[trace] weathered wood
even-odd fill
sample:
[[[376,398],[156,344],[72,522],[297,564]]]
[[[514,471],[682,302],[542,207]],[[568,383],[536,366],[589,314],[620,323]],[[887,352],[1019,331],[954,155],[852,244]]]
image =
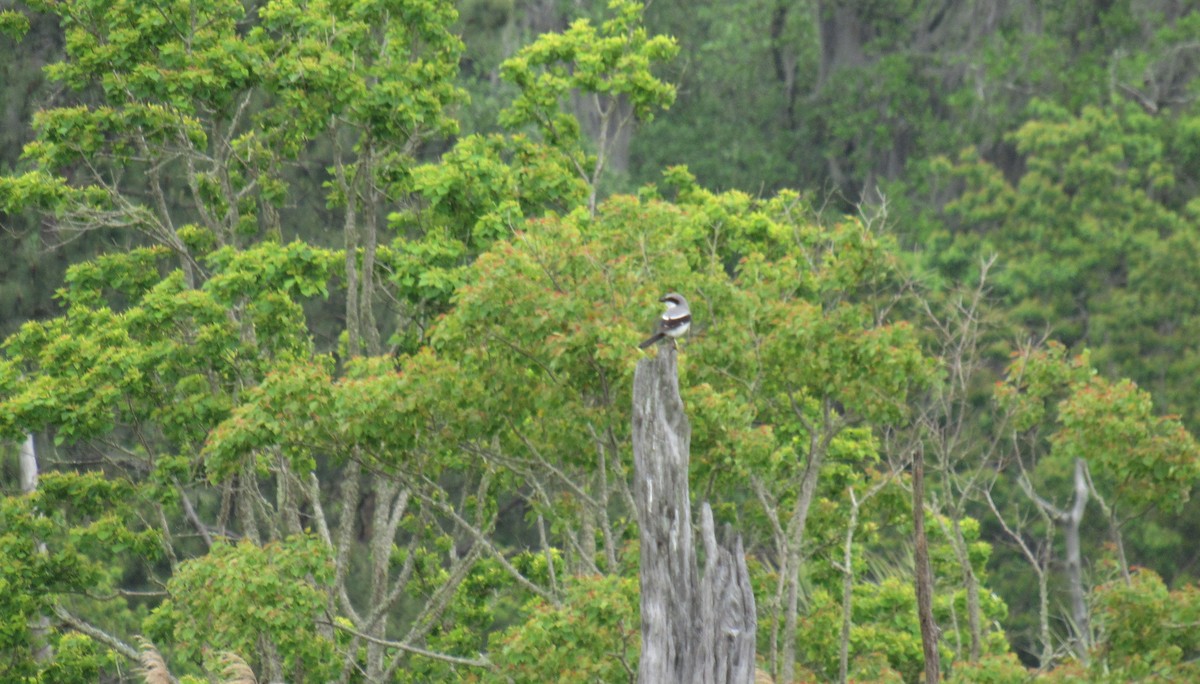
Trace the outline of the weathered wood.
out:
[[[19,453],[20,480],[22,493],[28,495],[34,493],[37,489],[38,483],[39,467],[35,445],[34,435],[29,433],[25,441],[21,444]],[[50,625],[48,616],[44,614],[39,614],[31,620],[31,642],[34,646],[33,656],[35,661],[41,663],[48,662],[53,656],[53,650],[49,643]],[[37,552],[44,555],[47,550],[44,541],[38,540],[36,544]]]
[[[664,684],[691,682],[694,615],[692,611],[697,581],[696,561],[693,546],[688,481],[690,427],[678,389],[677,351],[662,345],[656,357],[639,361],[634,378],[632,428],[635,484],[634,490],[641,540],[640,557],[642,650],[638,675],[639,684]]]
[[[35,447],[34,437],[31,432],[20,446],[19,455],[20,479],[22,494],[29,494],[37,490],[38,478],[38,466]]]
[[[688,478],[690,427],[678,389],[677,350],[663,345],[654,358],[641,360],[635,370],[633,396],[634,493],[641,540],[640,559],[642,650],[638,674],[638,684],[749,684],[754,681],[755,605],[740,537],[728,549],[717,543],[711,512],[706,503],[702,510],[701,528],[707,559],[703,583],[699,581],[692,527]]]
[[[706,554],[705,572],[700,584],[696,613],[697,627],[695,682],[699,684],[741,684],[753,682],[755,677],[755,643],[757,626],[755,604],[740,534],[731,545],[720,546],[716,538],[711,508],[706,501],[701,509],[701,532]]]
[[[1091,645],[1088,608],[1082,570],[1081,525],[1090,494],[1084,459],[1076,458],[1074,464],[1074,498],[1071,509],[1058,519],[1063,526],[1066,551],[1068,590],[1070,600],[1075,638],[1074,647],[1079,658],[1085,664],[1089,662],[1089,653]]]
[[[1074,464],[1074,496],[1070,509],[1062,509],[1037,494],[1028,478],[1023,476],[1020,481],[1023,490],[1037,505],[1047,518],[1062,526],[1066,553],[1066,577],[1071,609],[1072,622],[1070,626],[1074,635],[1072,646],[1079,660],[1085,664],[1089,662],[1090,638],[1089,617],[1082,571],[1081,524],[1091,492],[1086,471],[1086,461],[1076,458]]]

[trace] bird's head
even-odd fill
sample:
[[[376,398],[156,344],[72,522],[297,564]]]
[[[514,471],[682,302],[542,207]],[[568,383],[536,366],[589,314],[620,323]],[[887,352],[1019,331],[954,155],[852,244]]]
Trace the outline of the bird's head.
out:
[[[659,301],[664,303],[668,306],[686,305],[686,301],[683,296],[677,293],[669,293],[662,297]]]

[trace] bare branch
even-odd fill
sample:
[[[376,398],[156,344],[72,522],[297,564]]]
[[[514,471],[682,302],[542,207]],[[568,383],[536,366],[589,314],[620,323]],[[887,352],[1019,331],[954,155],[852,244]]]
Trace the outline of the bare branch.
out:
[[[560,604],[559,600],[553,594],[533,583],[511,564],[505,556],[488,538],[482,531],[463,518],[454,508],[428,495],[418,491],[418,495],[421,499],[446,515],[459,527],[469,535],[495,558],[508,573],[522,586],[551,604],[556,606]],[[433,484],[426,479],[427,483]]]
[[[435,652],[420,648],[407,643],[380,639],[358,631],[343,624],[331,621],[319,621],[323,624],[327,624],[337,629],[348,633],[363,640],[383,646],[399,649],[413,654],[454,664],[473,667],[486,668],[492,667],[492,663],[487,658],[481,654],[479,659],[475,659]]]
[[[134,662],[141,663],[141,655],[138,650],[114,636],[74,616],[61,606],[55,606],[54,611],[56,616],[64,623],[79,632],[105,645]]]

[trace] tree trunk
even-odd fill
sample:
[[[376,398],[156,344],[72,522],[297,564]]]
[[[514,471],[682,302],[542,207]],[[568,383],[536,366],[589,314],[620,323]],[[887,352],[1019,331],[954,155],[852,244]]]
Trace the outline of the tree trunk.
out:
[[[623,174],[628,171],[629,166],[630,146],[634,129],[633,106],[627,97],[615,98],[611,100],[587,93],[574,93],[571,99],[571,108],[588,138],[599,148],[598,152],[604,159],[604,167]],[[592,178],[593,183],[598,184],[600,178]]]
[[[38,467],[33,433],[30,433],[21,445],[19,452],[20,480],[22,494],[30,494],[36,490],[38,479]]]
[[[698,582],[692,535],[688,479],[690,428],[679,393],[675,350],[663,345],[656,358],[640,360],[635,371],[632,416],[635,489],[635,500],[640,531],[640,558],[642,649],[638,678],[639,684],[666,684],[692,682],[693,604]]]
[[[1073,627],[1076,633],[1075,649],[1080,660],[1086,664],[1090,642],[1089,621],[1082,572],[1082,561],[1080,527],[1089,496],[1089,492],[1082,459],[1076,459],[1074,471],[1074,500],[1071,510],[1061,517],[1064,530],[1068,587],[1072,611]]]
[[[842,68],[862,66],[868,62],[864,47],[873,37],[871,29],[864,25],[855,7],[835,2],[820,2],[817,9],[817,25],[820,44],[820,61],[818,70],[817,89],[822,88],[835,72]]]
[[[31,432],[21,446],[19,452],[20,481],[22,493],[28,495],[36,491],[38,480],[38,465],[33,434]],[[34,618],[30,627],[31,635],[31,642],[34,646],[33,658],[38,662],[47,662],[53,655],[49,642],[50,623],[46,615],[42,614]],[[43,554],[47,551],[44,542],[38,540],[37,545],[38,554]]]
[[[642,650],[638,674],[638,684],[750,684],[754,679],[755,607],[740,538],[729,549],[718,546],[709,507],[703,507],[701,528],[707,555],[704,582],[699,581],[691,520],[688,476],[690,427],[678,389],[677,351],[663,345],[654,359],[642,359],[635,370],[633,396],[634,497],[640,530],[640,559]]]
[[[1085,461],[1076,458],[1074,466],[1074,494],[1071,509],[1063,511],[1049,501],[1037,495],[1024,472],[1019,482],[1022,488],[1038,508],[1047,520],[1062,526],[1066,549],[1066,571],[1072,623],[1071,627],[1075,637],[1073,648],[1081,662],[1087,663],[1090,644],[1090,632],[1087,603],[1082,572],[1082,560],[1080,527],[1090,494]]]
[[[940,656],[938,650],[940,631],[934,619],[932,608],[933,592],[933,581],[924,522],[924,484],[923,453],[919,452],[914,455],[912,468],[913,494],[914,548],[914,563],[915,585],[918,615],[925,661],[925,684],[935,684],[940,681]]]
[[[785,553],[786,566],[783,570],[786,574],[787,593],[785,611],[783,647],[781,657],[782,663],[779,669],[781,681],[790,682],[794,680],[797,648],[797,630],[799,610],[800,570],[808,514],[815,496],[817,484],[829,444],[838,429],[831,426],[829,418],[831,411],[829,400],[824,401],[825,418],[823,436],[814,432],[810,437],[808,461],[802,476],[800,491],[793,514],[788,523]]]

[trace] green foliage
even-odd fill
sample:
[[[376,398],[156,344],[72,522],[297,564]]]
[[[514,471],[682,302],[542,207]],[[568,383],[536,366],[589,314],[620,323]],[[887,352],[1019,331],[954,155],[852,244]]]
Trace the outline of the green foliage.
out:
[[[39,644],[32,629],[37,619],[52,616],[54,609],[74,595],[110,593],[122,565],[130,559],[154,560],[161,554],[161,536],[158,530],[144,529],[136,522],[138,497],[132,484],[122,479],[107,479],[98,473],[61,473],[44,473],[34,494],[0,498],[0,617],[0,649],[9,654],[0,665],[0,674],[13,681],[26,677],[43,677],[42,681],[94,681],[95,673],[111,663],[109,654],[89,640],[66,629],[47,629]],[[43,646],[53,648],[57,656],[53,660],[35,661],[34,650]]]
[[[514,100],[497,116],[500,125],[513,130],[534,128],[548,146],[558,150],[574,169],[574,175],[588,184],[588,209],[594,212],[601,178],[608,163],[614,141],[624,135],[632,120],[651,121],[656,110],[668,108],[675,98],[675,87],[654,75],[651,66],[674,57],[678,50],[673,38],[649,34],[642,21],[644,6],[635,0],[609,0],[608,17],[597,30],[588,19],[574,20],[565,32],[544,34],[500,64],[499,76],[518,88]],[[591,128],[597,131],[594,142],[586,140],[577,117],[568,111],[568,98],[574,100],[580,115],[587,117]]]
[[[388,142],[416,139],[429,133],[451,134],[458,129],[454,120],[445,114],[445,107],[461,98],[461,92],[452,84],[462,43],[449,29],[457,15],[451,4],[437,0],[371,0],[348,3],[321,3],[316,7],[300,2],[272,2],[260,11],[261,27],[249,35],[275,50],[263,76],[270,91],[278,95],[280,104],[263,115],[287,144],[299,144],[304,140],[285,131],[299,124],[299,131],[320,130],[329,125],[330,116],[343,116],[361,129],[366,139]]]
[[[7,677],[92,682],[112,667],[113,652],[54,623],[45,638],[56,657],[34,663],[32,620],[67,604],[122,636],[136,632],[124,600],[105,606],[66,595],[164,583],[170,595],[142,624],[189,674],[215,676],[217,649],[284,664],[281,679],[325,680],[386,657],[400,680],[625,680],[636,667],[635,536],[626,505],[633,350],[658,315],[649,304],[670,289],[688,294],[696,319],[680,355],[681,384],[693,429],[693,490],[746,536],[755,568],[777,567],[791,549],[779,522],[800,504],[804,467],[823,457],[808,527],[794,537],[812,592],[799,636],[805,664],[827,675],[835,671],[842,571],[855,573],[851,676],[874,681],[916,679],[921,661],[909,581],[873,571],[911,525],[904,488],[888,485],[862,510],[850,569],[831,562],[849,521],[847,495],[881,481],[890,429],[911,420],[912,399],[936,377],[907,297],[906,261],[934,269],[934,285],[971,277],[981,251],[1004,256],[996,289],[1012,323],[1048,329],[1067,344],[1015,357],[996,403],[1037,457],[1029,476],[1052,491],[1073,458],[1087,459],[1094,484],[1121,520],[1153,506],[1182,511],[1200,462],[1185,427],[1195,401],[1173,379],[1195,376],[1196,296],[1197,120],[1185,106],[1199,14],[1154,18],[1130,3],[999,8],[983,29],[958,9],[914,2],[815,7],[770,3],[610,4],[602,18],[558,22],[562,7],[522,12],[506,0],[459,2],[466,38],[492,32],[482,49],[457,37],[455,5],[445,0],[168,1],[147,12],[143,2],[30,2],[62,24],[65,55],[45,72],[62,91],[36,116],[19,171],[0,177],[0,212],[33,212],[57,235],[102,234],[121,250],[73,265],[56,297],[62,309],[26,324],[5,342],[0,360],[0,435],[48,432],[64,458],[101,456],[104,466],[83,474],[56,472],[52,454],[37,494],[0,503],[0,630]],[[1107,637],[1092,667],[1059,668],[1053,678],[1192,677],[1191,589],[1168,590],[1137,572],[1133,586],[1107,585],[1097,595],[1097,624]],[[964,593],[959,562],[944,536],[957,524],[982,592],[985,623],[1006,619],[1006,607],[986,589],[991,547],[973,518],[929,524],[943,649],[957,681],[1015,681],[1025,675],[987,628],[982,662],[962,663]],[[903,228],[926,258],[907,255],[878,226],[824,212],[799,193],[762,191],[794,183],[846,192],[887,185],[917,161],[960,148],[909,176],[898,216],[934,208]],[[667,170],[664,185],[596,202],[615,119],[584,127],[570,111],[620,117],[624,106],[643,124],[631,174],[657,178],[661,160],[690,161],[707,183],[759,192],[709,192],[683,166]],[[486,91],[475,114],[498,109],[504,134],[457,135],[464,92],[455,80],[462,58]],[[349,637],[349,628],[468,659],[486,653],[495,670],[438,661]],[[1160,109],[1117,99],[1142,77]],[[1186,418],[1157,415],[1147,392],[1110,375],[1129,375]],[[389,336],[393,353],[349,343],[366,330]],[[521,25],[567,26],[517,49]],[[0,31],[36,33],[23,15],[1,12]],[[756,570],[759,596],[773,597],[779,576]],[[1165,527],[1144,539],[1166,549],[1180,533]],[[679,27],[685,60],[675,40],[656,33],[655,23]],[[781,605],[762,600],[763,624],[780,620]],[[345,327],[325,300],[345,294]],[[382,525],[394,526],[386,543],[363,543]],[[1086,343],[1095,352],[1072,359],[1066,349]],[[148,569],[124,556],[163,561]]]
[[[675,98],[675,88],[649,74],[650,65],[673,57],[678,50],[673,40],[664,36],[650,36],[641,23],[643,5],[627,0],[611,0],[609,10],[613,16],[596,29],[588,19],[576,20],[563,34],[544,34],[502,65],[501,72],[504,78],[518,86],[520,94],[500,116],[500,123],[511,128],[534,124],[552,145],[568,148],[577,143],[578,127],[561,109],[565,97],[574,89],[607,97],[626,96],[630,101],[638,118],[650,120],[656,110],[668,107]]]
[[[326,546],[312,536],[297,536],[260,546],[248,542],[216,544],[208,555],[182,563],[167,583],[168,598],[154,610],[144,626],[148,635],[160,643],[171,643],[175,663],[203,664],[208,653],[222,650],[246,655],[252,663],[264,642],[281,654],[288,677],[295,681],[324,681],[334,677],[340,668],[335,658],[334,642],[318,630],[315,621],[324,611],[327,590],[333,575],[333,565]]]
[[[1194,585],[1170,591],[1153,571],[1142,568],[1133,573],[1129,582],[1115,581],[1097,588],[1095,623],[1099,636],[1088,668],[1072,677],[1069,667],[1061,675],[1057,670],[1050,673],[1050,681],[1086,681],[1109,682],[1138,681],[1169,681],[1195,678],[1198,673],[1195,657],[1200,650],[1200,642],[1193,627],[1200,612],[1200,597]]]
[[[273,2],[252,9],[234,0],[166,3],[149,16],[135,3],[81,0],[68,3],[31,3],[59,16],[66,33],[65,59],[47,67],[47,76],[77,92],[80,102],[43,110],[34,117],[34,138],[23,154],[32,171],[0,180],[0,206],[11,213],[28,208],[54,212],[63,228],[87,231],[101,225],[138,230],[152,240],[178,250],[183,264],[201,255],[187,253],[195,241],[177,235],[176,225],[196,224],[220,244],[245,245],[261,237],[282,238],[281,212],[302,193],[319,189],[285,168],[319,138],[358,148],[356,161],[338,154],[337,163],[398,193],[413,145],[431,136],[455,134],[458,123],[445,110],[464,96],[453,83],[462,42],[449,29],[457,16],[450,2],[382,0],[319,3]],[[151,156],[161,149],[183,164],[156,165]],[[70,184],[56,175],[85,162],[88,173],[73,175]],[[186,196],[169,195],[164,187],[186,188]],[[331,191],[331,206],[342,206],[346,199]],[[132,199],[148,187],[149,201]]]
[[[13,10],[4,10],[0,12],[0,32],[14,39],[18,40],[28,32],[29,28],[29,22],[28,17],[21,13]]]
[[[1007,652],[1006,653],[985,655],[975,662],[960,662],[955,664],[948,679],[953,684],[1024,684],[1030,680],[1031,674],[1019,661],[1015,653]]]
[[[849,655],[855,677],[867,677],[862,669],[869,666],[893,671],[897,681],[911,681],[920,677],[925,664],[917,619],[915,592],[908,570],[891,567],[862,551],[856,553],[852,597]],[[824,564],[809,563],[808,572],[811,584],[806,611],[799,624],[802,663],[814,671],[832,679],[839,671],[839,643],[842,621],[841,591],[842,575]],[[953,580],[962,572],[943,532],[945,521],[935,525],[932,520],[927,523],[933,572],[938,580],[934,603],[935,620],[944,628],[940,644],[942,663],[952,671],[967,662],[962,647],[971,640],[963,617],[966,612],[966,592]],[[911,522],[902,519],[905,500],[901,495],[895,503],[873,501],[855,538],[858,548],[891,551],[888,535],[895,535],[894,525],[911,526]],[[972,554],[971,562],[980,582],[986,586],[990,545],[979,540],[979,524],[969,517],[961,523]],[[985,590],[981,597],[982,621],[995,625],[1007,617],[1007,608],[1000,598]],[[984,628],[982,657],[997,657],[1008,652],[1009,646],[1001,629]],[[818,545],[837,549],[829,555],[841,553],[836,525],[830,531],[817,513],[811,526]],[[838,503],[823,498],[820,505],[831,507]]]
[[[40,674],[41,679],[36,681],[54,682],[64,684],[87,684],[101,680],[102,672],[113,670],[117,660],[116,654],[112,652],[104,653],[93,639],[82,634],[69,632],[62,635],[54,644],[54,657]]]
[[[829,138],[821,139],[808,119],[814,104],[808,100],[801,105],[796,100],[813,93],[819,71],[820,29],[810,8],[757,0],[739,2],[647,3],[646,16],[650,28],[675,37],[681,49],[678,57],[663,67],[668,81],[676,85],[677,97],[669,111],[636,130],[631,148],[631,174],[639,183],[657,179],[664,168],[685,163],[706,187],[768,193],[783,188],[818,188],[825,168],[825,150],[835,149],[838,143]]]
[[[1188,500],[1192,486],[1200,476],[1200,461],[1195,440],[1176,418],[1156,415],[1150,396],[1128,380],[1113,383],[1095,374],[1086,355],[1070,358],[1061,344],[1051,342],[1045,350],[1034,350],[1018,356],[1008,370],[1006,383],[996,385],[998,403],[1013,413],[1017,430],[1035,432],[1044,424],[1053,423],[1049,452],[1042,466],[1049,472],[1065,469],[1064,464],[1078,457],[1087,461],[1093,480],[1110,504],[1130,514],[1156,505],[1170,511],[1177,510]]]
[[[536,599],[526,608],[529,618],[495,636],[492,659],[496,669],[475,681],[488,682],[526,681],[559,682],[601,681],[608,682],[635,682],[640,640],[640,627],[637,605],[637,585],[634,579],[611,576],[580,576],[570,580],[560,606]]]
[[[435,164],[424,165],[413,169],[413,187],[426,201],[433,216],[429,223],[446,226],[454,238],[478,250],[509,234],[523,216],[537,216],[550,211],[562,213],[582,203],[585,197],[583,181],[575,176],[569,160],[559,148],[535,143],[524,136],[474,135],[463,138]],[[402,229],[405,216],[395,216],[395,222]]]
[[[1192,126],[1188,119],[1163,119],[1128,105],[1083,107],[1077,114],[1049,102],[1036,102],[1029,108],[1029,120],[1009,137],[1025,164],[1016,182],[1006,179],[1001,169],[968,150],[953,164],[935,164],[942,183],[962,183],[962,190],[944,206],[947,233],[931,236],[931,261],[950,274],[969,275],[973,256],[981,250],[999,253],[1003,269],[996,282],[1015,322],[1037,329],[1046,329],[1067,346],[1088,345],[1101,367],[1110,367],[1156,393],[1168,409],[1192,413],[1191,393],[1173,386],[1169,378],[1191,375],[1193,360],[1187,348],[1197,321],[1191,260],[1198,252],[1188,228],[1187,192],[1179,192],[1181,183],[1187,184],[1186,155],[1192,143],[1180,144],[1179,136]]]
[[[111,432],[118,424],[131,425],[148,420],[160,426],[168,451],[196,449],[212,427],[227,415],[239,384],[270,367],[273,355],[304,353],[311,344],[298,298],[325,294],[331,271],[339,263],[336,254],[297,243],[285,246],[269,243],[239,253],[221,249],[209,258],[214,273],[201,290],[187,288],[180,271],[159,275],[163,250],[153,249],[108,256],[71,268],[61,298],[68,306],[66,315],[48,321],[28,323],[6,343],[6,357],[0,380],[5,392],[0,427],[12,437],[53,426],[57,443],[91,439]],[[228,317],[230,307],[244,308],[257,334],[245,335]],[[124,310],[110,309],[110,303],[126,302]]]
[[[787,196],[756,202],[741,194],[699,194],[678,206],[653,198],[616,197],[602,205],[595,220],[579,213],[528,222],[514,238],[499,242],[474,263],[472,280],[460,290],[455,309],[433,332],[434,347],[473,369],[487,393],[469,400],[487,415],[504,415],[541,451],[590,461],[590,456],[560,445],[577,426],[590,424],[627,435],[625,402],[635,360],[625,350],[636,344],[651,315],[632,310],[632,303],[656,300],[655,292],[674,290],[702,293],[697,304],[697,335],[685,342],[684,393],[694,413],[693,457],[702,476],[720,463],[743,471],[774,461],[786,473],[795,463],[782,455],[800,447],[789,394],[800,407],[810,398],[843,400],[849,412],[877,421],[901,416],[905,392],[928,372],[911,329],[903,323],[876,325],[869,300],[849,298],[856,290],[864,298],[890,278],[886,246],[856,222],[827,227],[807,223],[797,197]],[[537,394],[524,391],[530,381],[545,385]],[[746,357],[744,348],[762,348],[761,356]],[[510,446],[519,452],[530,446],[519,438]],[[747,381],[759,377],[764,391]]]
[[[1176,418],[1155,416],[1150,396],[1127,379],[1114,384],[1095,377],[1087,385],[1078,388],[1060,407],[1060,417],[1063,429],[1054,435],[1054,448],[1065,455],[1087,459],[1090,466],[1102,476],[1101,483],[1113,492],[1115,500],[1136,510],[1153,505],[1177,512],[1187,500],[1193,485],[1200,479],[1200,451],[1192,437]]]
[[[1200,604],[1196,587],[1190,586],[1169,592],[1153,571],[1141,569],[1134,574],[1131,584],[1111,583],[1098,589],[1098,625],[1104,636],[1101,653],[1108,661],[1108,668],[1119,668],[1127,678],[1138,678],[1150,673],[1163,674],[1164,665],[1175,667],[1174,676],[1193,676],[1185,673],[1195,673],[1195,655],[1200,648],[1195,632],[1190,627],[1196,620]]]
[[[206,286],[221,301],[229,304],[250,300],[271,291],[294,298],[309,298],[328,295],[328,282],[333,272],[344,262],[339,254],[298,241],[285,245],[266,243],[250,249],[236,250],[227,247],[212,253],[206,260],[215,273]]]
[[[888,242],[854,220],[825,225],[815,221],[793,193],[756,201],[741,193],[712,194],[689,185],[685,173],[674,173],[681,201],[670,204],[648,188],[641,197],[615,196],[599,205],[595,217],[584,211],[527,222],[513,238],[497,242],[476,260],[453,308],[431,333],[437,354],[457,360],[484,391],[479,395],[459,394],[466,404],[502,421],[486,462],[520,472],[552,474],[538,489],[539,510],[568,526],[585,513],[575,490],[557,483],[568,474],[597,472],[595,448],[619,454],[628,447],[630,385],[636,359],[627,352],[643,335],[654,313],[640,308],[669,289],[692,293],[695,332],[681,343],[681,386],[693,429],[691,448],[694,478],[755,543],[775,539],[764,501],[746,496],[757,477],[770,501],[790,507],[799,495],[801,473],[814,443],[828,439],[830,492],[814,514],[836,521],[835,502],[858,468],[878,457],[870,431],[826,426],[831,415],[841,422],[877,425],[904,418],[906,394],[927,382],[930,370],[910,325],[888,320],[881,307],[899,273]],[[809,543],[816,547],[838,532],[827,521]],[[581,432],[596,441],[592,449],[580,444]]]
[[[386,358],[362,358],[347,367],[346,377],[333,379],[331,358],[283,359],[278,366],[269,370],[260,384],[247,392],[236,410],[210,433],[204,451],[207,473],[214,482],[236,475],[247,457],[261,459],[270,449],[278,446],[300,472],[314,469],[316,454],[345,455],[356,449],[375,466],[413,468],[416,462],[402,462],[406,454],[443,445],[445,439],[472,440],[483,418],[455,394],[482,391],[459,370],[425,351],[405,360],[399,367]],[[424,475],[433,477],[446,461],[425,461]]]

